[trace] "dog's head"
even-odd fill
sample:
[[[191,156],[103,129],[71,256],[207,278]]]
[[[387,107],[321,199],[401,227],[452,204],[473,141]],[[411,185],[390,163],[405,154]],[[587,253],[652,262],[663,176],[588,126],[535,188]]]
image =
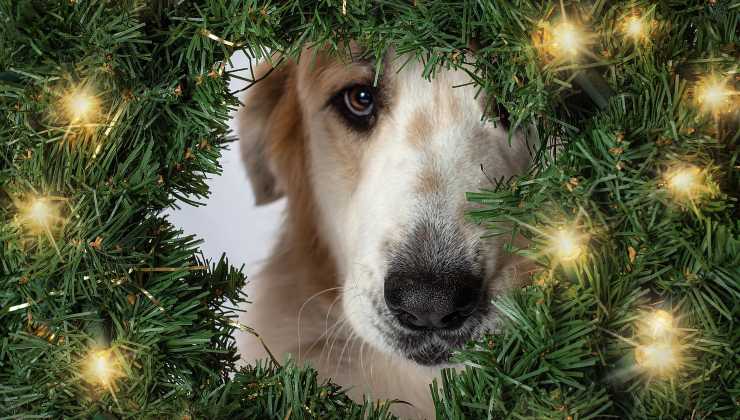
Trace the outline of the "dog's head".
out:
[[[331,59],[308,48],[297,62],[288,61],[273,69],[265,62],[256,73],[265,77],[249,90],[241,117],[242,151],[259,205],[286,195],[295,213],[312,215],[292,223],[311,224],[333,258],[343,292],[343,311],[356,333],[377,348],[429,366],[446,362],[451,351],[496,325],[490,301],[495,295],[516,285],[513,259],[503,253],[501,241],[483,238],[487,230],[465,218],[472,205],[466,199],[466,192],[491,186],[492,179],[507,178],[525,171],[530,159],[529,149],[519,137],[509,142],[506,130],[482,119],[485,103],[466,71],[440,69],[430,81],[422,76],[423,64],[388,54],[380,64],[366,59]],[[374,84],[376,66],[384,70]]]

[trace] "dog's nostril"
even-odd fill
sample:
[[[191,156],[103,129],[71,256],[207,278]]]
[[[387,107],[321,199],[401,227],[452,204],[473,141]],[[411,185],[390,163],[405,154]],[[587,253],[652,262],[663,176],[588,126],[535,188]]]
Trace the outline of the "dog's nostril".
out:
[[[472,310],[466,314],[461,311],[457,311],[443,317],[440,323],[443,327],[441,328],[456,328],[460,326],[468,317],[472,312]]]
[[[460,327],[471,314],[472,310],[466,312],[460,311],[455,311],[448,313],[437,311],[432,309],[415,313],[402,310],[392,312],[400,323],[405,327],[415,330],[454,329]]]
[[[456,314],[463,317],[467,317],[471,315],[475,310],[477,308],[478,304],[477,300],[471,300],[464,304],[464,305],[457,308],[458,310],[454,313],[450,315],[452,315]]]
[[[401,324],[409,328],[414,329],[427,329],[428,327],[425,321],[418,318],[414,315],[408,312],[401,311],[394,314]]]

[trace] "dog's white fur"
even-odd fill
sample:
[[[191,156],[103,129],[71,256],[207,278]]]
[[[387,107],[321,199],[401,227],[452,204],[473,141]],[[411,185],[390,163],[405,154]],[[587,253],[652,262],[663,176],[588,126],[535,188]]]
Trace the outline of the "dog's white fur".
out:
[[[414,406],[397,405],[396,413],[418,417],[434,417],[428,386],[441,368],[421,366],[405,357],[399,345],[384,334],[389,315],[377,308],[383,301],[384,278],[389,266],[389,252],[408,243],[413,226],[421,220],[435,225],[440,236],[461,232],[461,239],[449,247],[474,258],[477,249],[487,251],[476,262],[486,274],[486,284],[491,296],[522,284],[516,260],[501,252],[501,242],[481,239],[486,229],[467,220],[464,213],[471,208],[464,192],[491,186],[491,179],[509,178],[526,170],[531,155],[523,140],[516,138],[509,144],[505,130],[481,119],[483,105],[466,71],[442,69],[430,80],[423,79],[421,63],[387,58],[381,80],[384,100],[373,128],[366,132],[352,131],[327,101],[345,86],[360,83],[373,84],[374,64],[356,60],[346,63],[307,48],[298,63],[287,61],[249,90],[239,116],[241,145],[258,204],[287,196],[287,215],[280,238],[263,270],[251,279],[247,290],[251,303],[240,321],[258,331],[271,351],[281,359],[288,354],[302,362],[310,362],[322,375],[350,388],[353,396],[368,394],[373,398],[405,400]],[[255,337],[246,334],[238,339],[240,352],[246,362],[268,355]],[[470,329],[476,335],[496,325],[494,313]],[[263,62],[257,74],[266,75],[271,66]]]

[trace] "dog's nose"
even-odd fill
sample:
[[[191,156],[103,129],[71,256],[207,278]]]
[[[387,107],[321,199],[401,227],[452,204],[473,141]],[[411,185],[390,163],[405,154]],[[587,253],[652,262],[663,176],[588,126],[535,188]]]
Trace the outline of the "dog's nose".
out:
[[[394,273],[389,273],[386,277],[384,287],[384,298],[388,307],[402,325],[408,328],[418,330],[454,329],[460,327],[469,316],[475,311],[481,299],[483,278],[466,272],[442,273],[434,275]]]

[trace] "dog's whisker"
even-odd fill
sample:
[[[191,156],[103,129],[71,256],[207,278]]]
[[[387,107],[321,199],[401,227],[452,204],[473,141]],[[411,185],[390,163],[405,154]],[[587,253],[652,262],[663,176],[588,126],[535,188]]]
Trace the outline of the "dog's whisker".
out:
[[[329,329],[328,328],[328,320],[332,313],[335,304],[341,299],[343,294],[339,292],[329,307],[326,314],[325,321],[325,330]],[[352,288],[345,288],[343,292],[346,295],[350,290],[351,292]]]
[[[360,359],[360,366],[363,376],[363,378],[366,384],[370,387],[372,386],[371,381],[372,383],[372,376],[371,374],[368,378],[368,373],[365,366],[364,359],[364,352],[366,348],[367,342],[363,340],[363,341],[360,347],[359,357]]]
[[[357,337],[357,333],[353,330],[352,330],[349,337],[345,342],[340,353],[335,371],[335,376],[338,376],[339,370],[342,366],[351,364],[351,355],[348,354],[349,360],[345,365],[344,356],[345,352],[350,344],[355,342]],[[351,375],[353,374],[353,370],[349,369]],[[351,346],[350,351],[351,353]]]
[[[334,347],[341,334],[339,332],[344,328],[350,324],[347,320],[344,320],[338,329],[333,333],[333,337],[329,345],[329,349],[326,353],[326,360],[328,364],[334,350]],[[338,361],[341,363],[341,360]],[[351,329],[350,331],[353,333]]]
[[[306,352],[307,355],[310,355],[312,351],[318,343],[323,342],[322,353],[326,345],[327,340],[330,339],[337,328],[340,327],[340,323],[346,322],[346,319],[341,318],[334,322],[331,327],[326,328],[323,334],[314,341]]]
[[[331,341],[331,345],[329,351],[326,355],[328,361],[334,344],[337,340],[340,335],[341,330],[345,326],[349,325],[349,321],[346,316],[342,316],[340,321],[343,323],[341,325],[337,325],[338,321],[332,326],[333,332],[324,340],[324,344],[321,353],[323,354],[326,348],[326,344]],[[345,288],[344,298],[350,301],[357,299],[360,295],[359,291],[353,288]],[[348,296],[348,292],[359,292],[349,295]],[[330,331],[326,331],[325,334],[326,334]],[[335,301],[332,305],[337,302]]]
[[[301,348],[302,343],[301,330],[301,320],[303,311],[308,303],[315,298],[321,295],[332,291],[339,290],[343,289],[343,287],[339,286],[325,289],[318,292],[307,298],[301,306],[298,312],[297,323],[298,345],[298,360],[302,360],[301,357],[302,353]]]

